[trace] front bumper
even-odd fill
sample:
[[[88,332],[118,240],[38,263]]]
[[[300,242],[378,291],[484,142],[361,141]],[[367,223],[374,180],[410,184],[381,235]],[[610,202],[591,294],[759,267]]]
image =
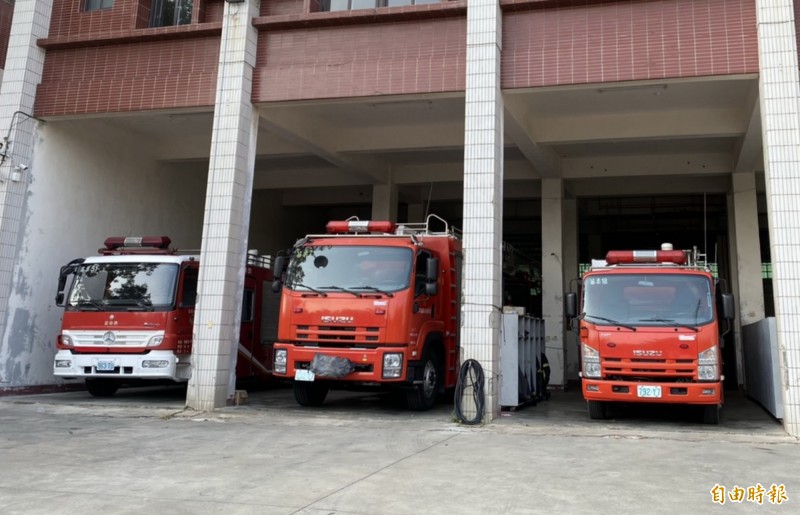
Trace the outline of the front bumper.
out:
[[[582,378],[582,385],[583,396],[586,400],[606,402],[659,403],[710,405],[718,405],[722,404],[723,387],[722,382],[710,382],[706,383],[644,382],[620,381],[601,380]],[[660,387],[660,397],[640,397],[638,391],[640,386],[655,386]],[[647,390],[652,393],[652,389]]]
[[[191,373],[191,369],[189,357],[180,360],[172,351],[152,351],[146,354],[74,354],[67,350],[59,350],[55,357],[53,372],[55,376],[65,378],[88,378],[131,379],[168,379],[176,381],[187,381]],[[158,367],[146,367],[146,362],[161,362]],[[102,370],[105,363],[107,370]]]
[[[297,346],[289,344],[276,343],[274,349],[287,349],[287,362],[285,374],[273,373],[278,377],[294,378],[297,370],[306,370],[316,354],[349,359],[355,365],[355,370],[344,377],[332,378],[319,376],[319,380],[327,380],[351,382],[378,383],[395,383],[404,382],[408,379],[409,367],[406,350],[398,347],[391,347],[375,349],[353,349],[341,348],[337,349]],[[403,353],[403,367],[399,378],[382,378],[382,370],[384,354]]]

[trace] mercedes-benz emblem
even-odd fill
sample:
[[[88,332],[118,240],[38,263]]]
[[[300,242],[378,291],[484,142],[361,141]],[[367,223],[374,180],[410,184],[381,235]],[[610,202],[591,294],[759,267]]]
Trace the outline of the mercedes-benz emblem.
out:
[[[109,345],[114,343],[116,339],[116,337],[114,333],[110,331],[104,334],[102,338],[104,343]]]

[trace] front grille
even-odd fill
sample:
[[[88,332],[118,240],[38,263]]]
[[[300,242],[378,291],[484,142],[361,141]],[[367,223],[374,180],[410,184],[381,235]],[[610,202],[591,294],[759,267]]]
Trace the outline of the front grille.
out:
[[[328,326],[298,325],[296,335],[297,343],[312,343],[317,345],[327,343],[334,345],[375,342],[380,342],[381,330],[379,327]]]
[[[694,360],[674,360],[658,358],[607,358],[602,360],[602,367],[604,374],[619,380],[636,381],[651,381],[656,380],[664,382],[674,381],[678,382],[693,378],[696,368]]]

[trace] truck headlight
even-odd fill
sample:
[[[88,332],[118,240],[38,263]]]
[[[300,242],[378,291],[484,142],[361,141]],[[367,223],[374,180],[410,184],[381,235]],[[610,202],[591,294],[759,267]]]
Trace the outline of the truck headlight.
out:
[[[585,344],[582,344],[582,356],[583,364],[582,369],[583,377],[597,378],[601,378],[601,368],[599,352],[595,349]]]
[[[143,360],[142,363],[142,368],[165,368],[169,367],[169,361],[165,360]]]
[[[162,335],[157,335],[150,337],[150,338],[147,344],[147,347],[154,347],[159,345],[163,342],[164,338],[164,337],[163,333]]]
[[[65,346],[73,346],[73,342],[71,337],[69,335],[63,334],[58,335],[59,343],[60,343]]]
[[[388,353],[383,355],[383,363],[382,378],[401,378],[403,361],[402,353]]]
[[[273,370],[275,373],[284,374],[287,372],[287,360],[288,354],[286,349],[276,349],[274,353],[274,363]]]
[[[71,360],[55,360],[55,367],[58,368],[71,368]]]
[[[718,348],[716,345],[698,354],[698,380],[703,381],[715,381],[719,380],[718,357]]]

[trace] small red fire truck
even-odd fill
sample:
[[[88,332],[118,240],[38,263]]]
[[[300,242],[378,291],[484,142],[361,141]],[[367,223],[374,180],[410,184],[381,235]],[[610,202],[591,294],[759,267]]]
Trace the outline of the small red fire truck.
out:
[[[191,374],[192,334],[200,262],[198,253],[181,253],[169,247],[171,240],[166,236],[153,237],[110,237],[97,256],[77,259],[61,268],[55,304],[64,307],[61,330],[57,338],[57,351],[54,361],[54,375],[65,379],[84,378],[87,389],[93,396],[112,396],[122,384],[153,384],[159,381],[187,382]],[[272,346],[277,328],[279,297],[271,292],[272,274],[269,257],[248,253],[243,298],[239,350],[236,370],[238,379],[270,377]],[[65,292],[69,276],[73,276],[69,290]]]
[[[592,420],[605,418],[608,403],[676,403],[702,406],[704,422],[714,424],[719,423],[719,409],[723,402],[723,387],[720,318],[729,321],[734,315],[733,298],[729,293],[717,293],[717,282],[697,251],[673,250],[671,244],[664,244],[660,251],[610,251],[604,261],[595,262],[583,276],[580,303],[575,292],[565,296],[566,317],[579,320],[582,391]]]
[[[456,385],[459,360],[459,343],[462,249],[459,233],[440,218],[430,214],[425,223],[396,224],[389,221],[360,221],[356,219],[328,222],[326,234],[306,236],[295,245],[289,256],[280,256],[275,260],[276,290],[282,289],[281,312],[273,366],[275,376],[293,379],[294,395],[300,406],[322,405],[330,388],[339,386],[392,388],[403,392],[411,410],[424,410],[433,407],[438,393]]]

